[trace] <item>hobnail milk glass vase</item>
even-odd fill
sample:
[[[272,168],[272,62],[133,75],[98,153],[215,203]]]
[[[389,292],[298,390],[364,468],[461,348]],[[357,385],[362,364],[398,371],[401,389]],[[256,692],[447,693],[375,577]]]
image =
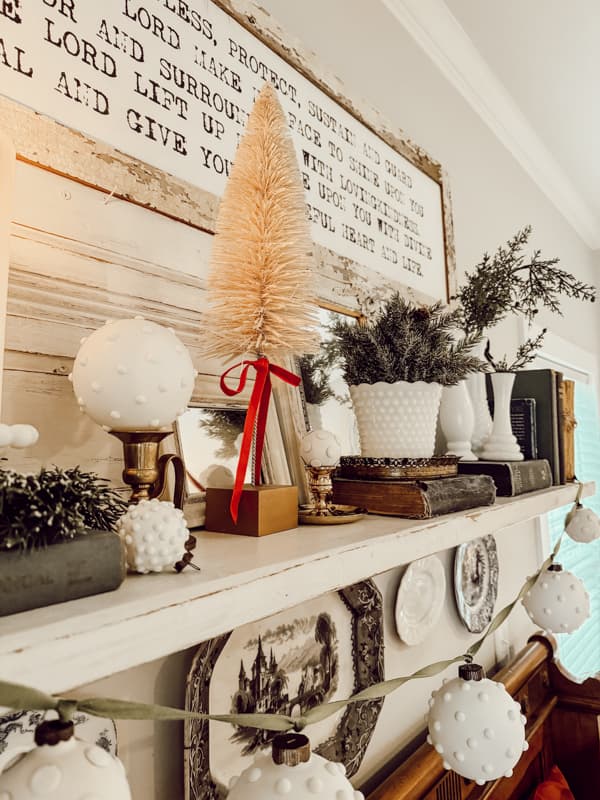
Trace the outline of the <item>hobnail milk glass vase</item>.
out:
[[[442,386],[437,383],[399,381],[393,384],[382,382],[350,386],[349,389],[358,427],[362,457],[429,458],[434,454],[436,429],[441,397]]]
[[[491,376],[494,398],[494,415],[492,431],[490,436],[487,440],[481,453],[481,459],[495,461],[521,461],[524,457],[512,432],[510,413],[510,404],[513,386],[515,378],[515,373],[505,372],[494,372]]]
[[[446,440],[447,455],[453,454],[466,461],[475,461],[478,457],[471,451],[471,440],[475,417],[469,394],[464,380],[453,386],[444,386],[442,391],[440,411],[440,424],[442,432]]]
[[[469,375],[466,379],[466,384],[474,412],[474,426],[471,438],[471,449],[478,457],[484,445],[492,430],[492,419],[488,405],[485,373],[477,372]],[[472,355],[482,360],[484,359],[485,339],[471,349]]]

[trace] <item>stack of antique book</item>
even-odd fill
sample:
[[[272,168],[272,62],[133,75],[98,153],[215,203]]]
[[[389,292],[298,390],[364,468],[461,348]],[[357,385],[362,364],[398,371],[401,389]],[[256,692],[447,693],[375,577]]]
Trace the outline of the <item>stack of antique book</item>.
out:
[[[454,456],[435,456],[429,459],[342,457],[339,468],[333,479],[333,495],[335,503],[362,507],[373,513],[417,519],[424,519],[481,506],[492,505],[495,501],[496,491],[493,479],[486,475],[458,475],[458,458]]]

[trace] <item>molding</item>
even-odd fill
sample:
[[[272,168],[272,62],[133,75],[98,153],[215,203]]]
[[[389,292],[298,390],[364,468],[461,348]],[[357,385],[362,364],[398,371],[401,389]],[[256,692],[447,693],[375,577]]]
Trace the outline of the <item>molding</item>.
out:
[[[600,250],[600,221],[584,200],[565,171],[539,136],[443,0],[381,0],[386,7],[437,66],[446,78],[463,97],[503,144],[588,246],[593,250]]]

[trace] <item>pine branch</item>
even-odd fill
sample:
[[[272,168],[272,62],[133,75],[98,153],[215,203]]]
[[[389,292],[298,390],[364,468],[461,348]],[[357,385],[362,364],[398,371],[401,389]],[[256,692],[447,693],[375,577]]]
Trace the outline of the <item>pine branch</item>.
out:
[[[445,385],[456,384],[468,374],[483,369],[483,363],[471,355],[470,350],[480,339],[479,334],[471,334],[455,343],[454,337],[459,316],[455,311],[449,312],[439,303],[429,307],[416,307],[396,294],[389,299],[375,319],[362,326],[342,319],[336,321],[331,325],[337,355],[341,362],[346,382],[350,385],[365,383],[408,381],[440,382]]]

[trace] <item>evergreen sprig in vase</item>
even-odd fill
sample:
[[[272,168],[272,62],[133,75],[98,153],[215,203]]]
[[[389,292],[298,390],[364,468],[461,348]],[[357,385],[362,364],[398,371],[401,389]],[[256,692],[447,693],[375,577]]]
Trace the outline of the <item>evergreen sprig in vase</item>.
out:
[[[493,372],[491,377],[494,399],[494,412],[492,432],[485,444],[481,453],[481,459],[492,461],[521,461],[524,457],[512,431],[510,412],[510,405],[515,376],[515,372]]]
[[[434,454],[436,428],[443,386],[455,386],[469,373],[482,368],[482,363],[469,352],[479,337],[464,337],[456,342],[454,335],[457,325],[457,312],[449,312],[439,303],[429,306],[416,306],[396,293],[386,302],[377,316],[363,324],[341,318],[330,326],[335,339],[333,345],[341,363],[345,380],[348,384],[358,426],[362,457],[429,458]]]

